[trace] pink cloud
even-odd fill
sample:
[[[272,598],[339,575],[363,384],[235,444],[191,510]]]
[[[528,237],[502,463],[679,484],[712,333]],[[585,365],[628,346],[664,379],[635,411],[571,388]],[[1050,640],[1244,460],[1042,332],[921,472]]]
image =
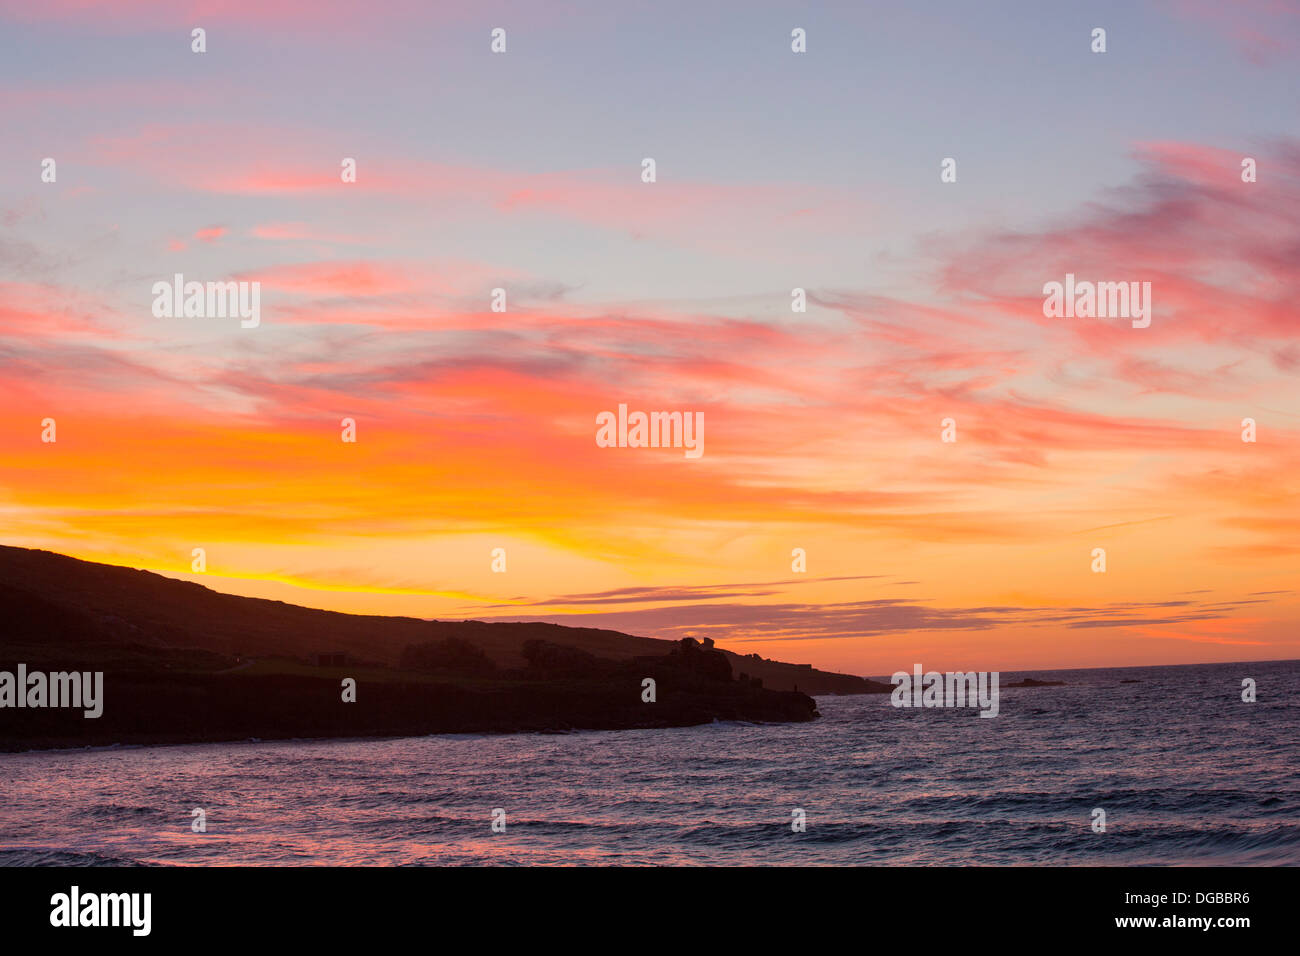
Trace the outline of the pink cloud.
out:
[[[345,201],[431,207],[444,214],[526,216],[564,220],[638,237],[646,234],[733,253],[752,248],[754,236],[776,228],[815,231],[851,231],[860,228],[869,211],[864,202],[831,188],[784,183],[740,184],[678,180],[662,169],[658,183],[642,183],[639,164],[631,160],[625,169],[599,169],[541,173],[426,162],[386,153],[377,155],[324,142],[318,134],[277,128],[229,128],[210,124],[154,125],[131,132],[93,138],[89,148],[97,163],[179,189],[234,195],[301,197],[329,194]],[[343,183],[340,174],[344,157],[357,160],[356,183]],[[234,140],[245,145],[234,157],[227,146]]]
[[[269,222],[256,225],[249,232],[254,238],[271,241],[296,242],[314,242],[332,244],[364,245],[374,241],[360,235],[335,233],[321,230],[310,224],[302,222]]]
[[[1135,152],[1144,169],[1138,179],[1084,210],[1073,220],[1038,231],[983,234],[951,243],[943,254],[939,274],[940,289],[970,314],[1030,323],[1052,333],[1065,333],[1099,355],[1122,353],[1137,343],[1126,323],[1050,319],[1042,316],[1042,284],[1073,272],[1079,279],[1151,282],[1155,311],[1151,327],[1141,331],[1144,344],[1165,346],[1196,340],[1210,342],[1292,339],[1296,329],[1295,303],[1300,293],[1300,145],[1286,141],[1249,153],[1260,161],[1261,177],[1256,183],[1242,182],[1240,160],[1246,152],[1166,142],[1140,144]]]
[[[370,317],[377,324],[386,324],[391,312],[414,308],[427,313],[443,301],[473,293],[479,294],[486,307],[489,282],[519,275],[512,270],[498,269],[479,263],[457,260],[442,260],[436,263],[385,260],[343,259],[315,261],[262,268],[241,273],[239,278],[259,281],[266,290],[312,297],[313,301],[293,308],[300,308],[315,321],[327,322]],[[331,304],[321,301],[328,299],[376,299],[371,312],[358,311],[355,303]]]
[[[1230,37],[1247,60],[1258,65],[1267,65],[1300,49],[1300,7],[1292,0],[1234,0],[1230,4],[1215,0],[1164,0],[1164,4],[1175,16],[1206,27],[1216,34]]]

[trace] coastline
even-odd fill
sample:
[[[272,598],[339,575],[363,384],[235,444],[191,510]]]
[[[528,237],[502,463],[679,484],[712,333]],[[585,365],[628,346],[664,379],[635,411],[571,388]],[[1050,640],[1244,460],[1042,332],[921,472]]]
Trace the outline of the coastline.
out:
[[[578,730],[620,730],[694,726],[719,720],[774,723],[810,721],[818,717],[814,699],[800,692],[767,690],[737,681],[707,681],[691,675],[669,673],[660,677],[656,702],[643,702],[639,677],[620,676],[607,679],[505,680],[361,678],[354,702],[342,702],[339,678],[284,675],[142,673],[110,677],[110,696],[101,717],[88,720],[75,711],[50,709],[10,710],[0,748],[5,753],[119,746],[152,746],[248,741],[384,738],[466,733],[562,733]]]

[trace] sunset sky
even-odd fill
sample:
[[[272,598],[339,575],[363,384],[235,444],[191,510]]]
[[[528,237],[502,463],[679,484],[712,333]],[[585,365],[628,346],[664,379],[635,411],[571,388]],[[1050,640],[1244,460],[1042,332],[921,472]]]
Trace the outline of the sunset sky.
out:
[[[0,2],[0,542],[156,571],[226,591],[351,612],[584,624],[667,638],[710,635],[730,649],[867,675],[925,666],[1008,669],[1300,658],[1300,2],[1053,3],[335,2]],[[1043,284],[1065,277],[1152,283],[1153,319],[1145,330],[1124,319],[1043,317]],[[261,282],[261,320],[153,317],[151,287],[173,277]],[[596,415],[618,408],[704,413],[704,451],[596,447]],[[192,548],[206,549],[207,574],[190,573]],[[1090,52],[1092,28],[1107,29],[1107,53]],[[957,159],[957,183],[939,182],[944,157]],[[191,28],[206,29],[207,53],[191,53]],[[507,289],[508,312],[488,308],[494,287]],[[507,53],[489,51],[492,28],[506,30]],[[791,52],[792,28],[807,30],[807,53]],[[357,182],[340,181],[342,158],[356,158]],[[793,288],[807,289],[807,313],[791,312]],[[1257,160],[1258,182],[1242,182],[1242,158]],[[341,419],[356,419],[357,442],[341,441]],[[940,441],[942,419],[956,420],[957,442]],[[643,158],[657,161],[657,182],[641,182]],[[1106,549],[1107,573],[1092,572],[1093,548]],[[506,549],[506,573],[491,571],[492,549]],[[57,182],[40,180],[45,157],[57,160]],[[1242,419],[1256,420],[1257,442],[1242,442]],[[44,418],[56,419],[57,442],[41,441]],[[792,571],[792,549],[807,552],[807,572]]]

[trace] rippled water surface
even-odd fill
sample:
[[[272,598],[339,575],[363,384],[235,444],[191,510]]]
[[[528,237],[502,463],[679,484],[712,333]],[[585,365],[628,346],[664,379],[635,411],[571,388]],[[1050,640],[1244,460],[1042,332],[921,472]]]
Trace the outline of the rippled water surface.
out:
[[[545,735],[454,736],[358,741],[248,743],[0,754],[0,863],[353,864],[880,864],[1300,864],[1300,662],[1058,672],[1069,686],[1003,690],[1000,717],[982,720],[974,710],[894,709],[885,695],[818,699],[823,719],[805,725],[716,724],[694,728]],[[1259,682],[1258,703],[1240,700],[1242,677]],[[207,810],[207,833],[191,833],[191,809]],[[794,807],[807,813],[807,833],[790,832]],[[1106,810],[1106,833],[1091,831],[1092,809]],[[506,810],[506,833],[491,833],[491,813]]]

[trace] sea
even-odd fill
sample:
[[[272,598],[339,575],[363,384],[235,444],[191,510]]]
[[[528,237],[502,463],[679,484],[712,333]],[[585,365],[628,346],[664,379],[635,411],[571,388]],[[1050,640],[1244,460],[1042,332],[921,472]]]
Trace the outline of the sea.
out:
[[[895,708],[887,695],[819,697],[820,720],[802,724],[717,723],[687,728],[556,734],[448,735],[394,739],[244,742],[160,747],[120,747],[0,754],[0,865],[1082,865],[1296,865],[1300,855],[1300,661],[1002,674],[1002,679],[1065,680],[1065,686],[1001,689],[999,716],[982,719],[973,708]],[[1246,678],[1255,681],[1257,701],[1241,699]]]

